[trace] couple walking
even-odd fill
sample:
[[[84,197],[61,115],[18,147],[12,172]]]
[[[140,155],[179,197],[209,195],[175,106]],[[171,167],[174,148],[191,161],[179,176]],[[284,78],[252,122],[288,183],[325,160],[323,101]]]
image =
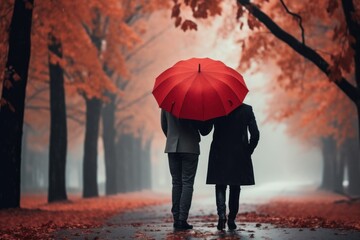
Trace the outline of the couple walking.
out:
[[[259,132],[253,111],[251,106],[243,103],[228,115],[207,121],[188,120],[175,117],[174,115],[164,110],[161,113],[161,127],[167,139],[166,142],[165,152],[168,153],[169,166],[172,179],[172,211],[174,222],[174,228],[184,230],[194,228],[187,221],[192,199],[194,181],[196,173],[200,151],[199,143],[200,141],[200,134],[204,136],[210,133],[214,126],[214,129],[209,158],[207,177],[206,184],[215,184],[216,205],[218,216],[218,223],[217,228],[222,231],[227,223],[229,229],[236,229],[235,221],[239,207],[240,185],[253,185],[254,181],[253,168],[251,159],[251,155],[256,147],[259,139]],[[228,204],[230,213],[226,216],[226,191],[228,185],[230,190]],[[250,138],[249,140],[248,131],[250,132]]]

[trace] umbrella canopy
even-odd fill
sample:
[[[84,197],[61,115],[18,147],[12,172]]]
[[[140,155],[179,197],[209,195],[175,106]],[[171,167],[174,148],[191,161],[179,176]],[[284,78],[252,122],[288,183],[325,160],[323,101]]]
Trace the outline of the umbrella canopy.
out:
[[[180,61],[173,66],[161,73],[156,79],[154,87],[152,92],[160,108],[171,113],[178,118],[190,119],[203,121],[222,116],[227,115],[236,108],[241,105],[248,91],[243,78],[238,72],[219,61],[208,58],[191,58],[191,59]]]

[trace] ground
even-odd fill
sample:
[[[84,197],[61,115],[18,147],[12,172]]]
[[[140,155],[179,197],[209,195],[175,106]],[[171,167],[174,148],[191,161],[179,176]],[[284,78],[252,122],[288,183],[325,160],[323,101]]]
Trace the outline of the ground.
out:
[[[22,196],[21,203],[21,209],[0,210],[0,239],[47,239],[52,237],[54,232],[63,229],[88,229],[100,226],[108,218],[116,214],[136,208],[152,205],[157,205],[170,202],[169,196],[162,194],[157,194],[145,191],[125,194],[119,194],[114,196],[83,199],[78,195],[69,195],[69,201],[49,204],[47,204],[47,196],[44,194],[26,194]]]
[[[78,196],[71,196],[70,201],[58,203],[46,204],[46,195],[25,195],[22,199],[22,209],[0,210],[0,239],[152,239],[301,239],[311,237],[315,239],[323,239],[323,235],[328,239],[360,239],[360,203],[343,201],[347,199],[339,195],[318,190],[312,190],[295,194],[283,194],[260,203],[246,197],[247,191],[243,191],[243,200],[237,221],[239,228],[235,231],[218,232],[216,228],[217,217],[213,197],[208,195],[195,196],[190,214],[189,222],[194,225],[194,230],[182,232],[173,231],[170,210],[170,194],[145,191],[98,198],[82,199]]]

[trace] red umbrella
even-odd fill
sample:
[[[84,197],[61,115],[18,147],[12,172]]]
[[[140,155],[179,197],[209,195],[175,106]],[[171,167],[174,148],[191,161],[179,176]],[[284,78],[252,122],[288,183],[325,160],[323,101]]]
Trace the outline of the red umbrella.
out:
[[[243,78],[238,72],[219,61],[208,58],[191,58],[191,59],[180,61],[173,66],[161,73],[156,79],[154,87],[152,92],[158,103],[159,107],[179,118],[198,120],[203,121],[221,116],[227,115],[236,108],[241,105],[248,91]]]

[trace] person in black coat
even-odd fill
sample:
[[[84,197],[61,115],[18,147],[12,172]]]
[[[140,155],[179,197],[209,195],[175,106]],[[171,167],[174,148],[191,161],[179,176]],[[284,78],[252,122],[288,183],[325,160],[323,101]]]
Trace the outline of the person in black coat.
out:
[[[255,183],[251,156],[257,146],[259,139],[259,132],[254,114],[251,106],[246,104],[242,104],[228,115],[223,117],[216,118],[214,121],[214,131],[210,151],[206,184],[215,184],[216,202],[219,219],[217,227],[219,230],[223,230],[227,220],[229,229],[236,229],[235,219],[238,212],[239,207],[240,185],[254,185]],[[226,190],[228,184],[230,186],[229,201],[229,212],[228,219],[226,219]],[[250,134],[250,139],[249,141],[248,131]]]

